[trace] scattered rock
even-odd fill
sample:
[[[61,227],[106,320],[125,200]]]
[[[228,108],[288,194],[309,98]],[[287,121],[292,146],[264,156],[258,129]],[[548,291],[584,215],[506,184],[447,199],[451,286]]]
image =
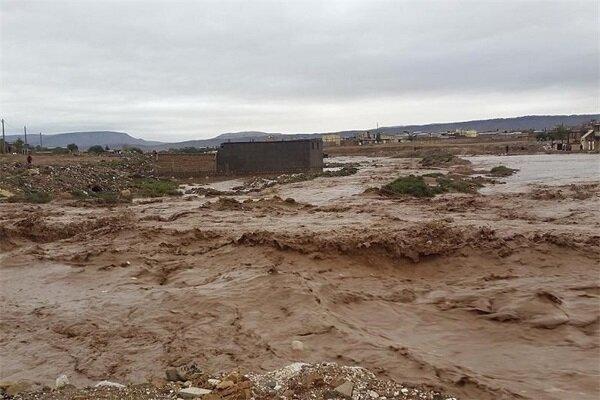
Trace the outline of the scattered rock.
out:
[[[178,393],[179,396],[184,399],[189,399],[200,398],[211,393],[212,391],[208,389],[201,388],[195,387],[188,387],[190,388],[185,388],[180,390]]]
[[[277,387],[277,382],[273,380],[266,382],[266,386],[272,389],[275,389],[276,385]]]
[[[218,389],[222,389],[220,390],[226,389],[230,387],[234,386],[234,382],[230,380],[225,380],[220,382],[216,385],[217,390]]]
[[[369,396],[370,397],[374,399],[379,398],[379,394],[376,392],[372,390],[371,390],[368,392]]]
[[[122,384],[109,381],[105,380],[99,382],[94,386],[97,387],[108,387],[121,388],[125,388],[126,386]]]
[[[219,379],[215,379],[211,378],[212,379],[208,379],[207,382],[211,387],[216,387],[221,381]]]
[[[55,385],[55,387],[58,389],[62,388],[70,384],[68,377],[64,374],[63,374],[56,378]]]
[[[186,381],[185,377],[183,377],[179,370],[176,368],[170,368],[165,371],[165,374],[168,381],[177,382],[181,381],[182,382]]]
[[[336,392],[345,397],[350,398],[352,397],[353,387],[354,389],[354,385],[351,381],[347,381],[342,384],[338,386],[334,389],[335,391]]]

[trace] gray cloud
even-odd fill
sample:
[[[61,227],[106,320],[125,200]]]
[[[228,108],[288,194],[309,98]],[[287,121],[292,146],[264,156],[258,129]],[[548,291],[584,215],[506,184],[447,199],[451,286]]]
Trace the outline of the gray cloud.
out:
[[[599,14],[597,1],[526,2],[456,1],[325,1],[193,1],[185,2],[99,1],[43,2],[0,0],[0,111],[12,126],[26,123],[35,131],[51,132],[90,129],[117,129],[148,138],[176,139],[209,137],[222,132],[248,129],[287,132],[323,131],[370,127],[377,122],[387,125],[543,113],[582,113],[599,111]]]

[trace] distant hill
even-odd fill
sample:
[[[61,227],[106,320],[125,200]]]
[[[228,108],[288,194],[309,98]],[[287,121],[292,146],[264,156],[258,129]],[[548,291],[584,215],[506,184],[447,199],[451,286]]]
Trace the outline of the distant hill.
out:
[[[97,144],[111,148],[121,148],[125,146],[135,146],[147,150],[166,150],[170,148],[199,147],[217,147],[222,143],[229,141],[246,141],[285,140],[307,138],[318,136],[328,133],[337,133],[345,137],[351,137],[360,132],[364,132],[368,130],[351,130],[336,132],[323,132],[288,134],[263,132],[259,131],[248,131],[224,133],[210,139],[191,140],[179,142],[161,142],[135,138],[124,132],[102,131],[61,133],[42,136],[43,146],[48,147],[64,147],[73,142],[81,149],[86,149]],[[529,116],[455,122],[439,123],[420,125],[403,125],[378,128],[380,133],[393,135],[405,132],[439,132],[452,131],[458,129],[473,129],[480,132],[489,131],[504,131],[533,129],[537,130],[550,129],[560,124],[567,126],[575,126],[589,122],[593,119],[600,120],[600,114],[589,114],[585,115],[553,115]],[[29,145],[39,145],[39,135],[28,135]],[[7,141],[12,142],[18,138],[23,139],[23,135],[7,135]]]
[[[155,141],[149,141],[132,137],[126,133],[110,131],[94,131],[90,132],[76,132],[42,135],[42,143],[44,147],[65,147],[69,144],[74,143],[82,150],[86,149],[94,145],[108,146],[110,148],[120,148],[124,146],[153,146],[162,143]],[[40,139],[39,134],[28,134],[28,143],[32,146],[36,146],[40,144]],[[8,135],[6,138],[7,142],[13,142],[19,138],[24,141],[24,135]]]
[[[479,132],[494,131],[503,131],[532,129],[536,130],[551,129],[556,126],[562,124],[566,126],[575,126],[589,122],[593,119],[600,120],[600,114],[590,114],[588,115],[571,115],[537,116],[528,116],[509,118],[502,118],[459,122],[443,123],[438,123],[422,125],[409,125],[380,128],[380,132],[388,134],[397,134],[406,131],[413,132],[417,131],[428,132],[441,132],[452,131],[458,129],[473,129]]]

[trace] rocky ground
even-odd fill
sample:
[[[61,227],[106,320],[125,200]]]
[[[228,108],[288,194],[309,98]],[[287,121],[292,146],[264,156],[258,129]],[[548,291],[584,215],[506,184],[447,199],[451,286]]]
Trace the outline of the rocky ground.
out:
[[[0,398],[16,400],[134,399],[138,400],[155,399],[179,399],[232,400],[254,399],[258,400],[277,399],[344,399],[367,400],[377,399],[428,400],[455,400],[454,398],[425,387],[406,386],[390,381],[377,379],[373,373],[363,368],[340,366],[334,363],[309,364],[303,363],[294,363],[280,369],[261,374],[242,374],[236,371],[212,377],[204,373],[195,365],[191,368],[172,368],[166,370],[165,379],[155,379],[150,383],[124,385],[114,382],[102,381],[93,386],[79,389],[70,384],[66,376],[58,377],[54,387],[47,387],[28,392],[24,383],[3,384],[4,393]]]
[[[123,191],[135,192],[138,187],[137,183],[144,179],[155,179],[152,155],[131,153],[133,154],[109,156],[77,155],[45,155],[33,154],[33,164],[27,165],[25,156],[19,155],[0,156],[0,200],[8,198],[20,202],[33,199],[27,195],[31,193],[41,193],[47,201],[54,199],[86,198],[96,194],[109,193],[118,195]]]
[[[600,260],[599,183],[580,181],[560,186],[536,186],[514,193],[443,193],[431,198],[383,195],[376,190],[401,176],[451,171],[458,174],[465,165],[422,166],[415,159],[351,157],[335,160],[357,164],[358,173],[273,184],[229,182],[200,187],[188,185],[184,196],[134,200],[129,203],[92,208],[76,199],[57,200],[44,204],[0,204],[0,381],[38,390],[21,398],[59,399],[126,398],[137,399],[182,397],[180,390],[187,386],[210,390],[212,398],[227,398],[229,388],[242,398],[342,398],[351,384],[353,398],[594,399],[600,394],[599,382]],[[200,375],[165,381],[165,371],[175,368]],[[126,384],[126,388],[91,387],[104,380]],[[57,376],[65,374],[71,384],[55,390]],[[208,380],[233,381],[233,386],[214,388]]]

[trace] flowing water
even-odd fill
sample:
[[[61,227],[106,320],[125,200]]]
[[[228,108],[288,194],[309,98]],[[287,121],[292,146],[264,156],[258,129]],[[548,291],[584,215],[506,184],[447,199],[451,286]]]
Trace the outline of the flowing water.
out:
[[[496,156],[475,156],[466,158],[472,162],[475,168],[489,169],[495,166],[501,165],[520,170],[510,177],[500,179],[506,184],[489,186],[481,190],[482,193],[511,193],[525,191],[532,185],[550,185],[555,186],[575,183],[596,182],[600,179],[600,155],[596,154],[538,154],[534,155]]]

